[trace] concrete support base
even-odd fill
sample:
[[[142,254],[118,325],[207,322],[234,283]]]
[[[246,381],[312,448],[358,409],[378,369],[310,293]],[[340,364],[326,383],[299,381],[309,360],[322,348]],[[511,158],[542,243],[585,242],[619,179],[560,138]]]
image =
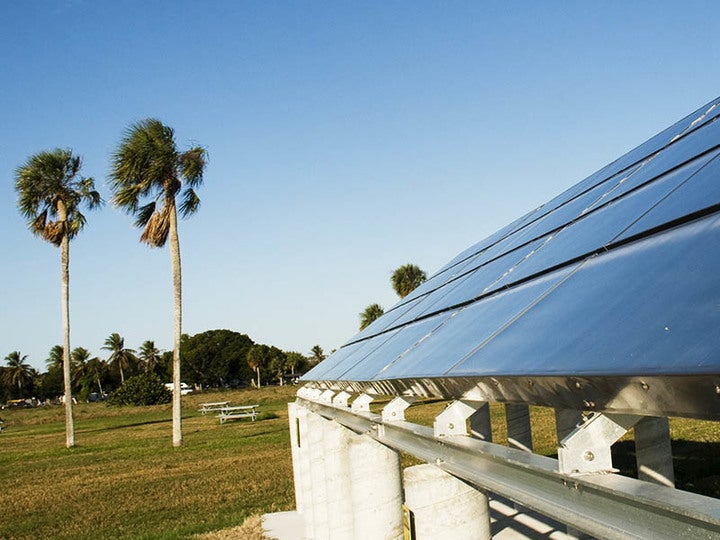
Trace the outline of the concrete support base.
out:
[[[491,538],[490,520],[488,508],[488,499],[482,492],[433,465],[425,464],[407,468],[404,472],[405,504],[413,514],[416,540],[430,540],[442,538],[451,538],[455,540],[475,540]]]
[[[289,408],[291,424],[291,439],[296,491],[296,495],[304,525],[304,537],[312,540],[367,539],[399,540],[403,537],[402,514],[402,486],[399,454],[369,437],[356,434],[336,422],[328,420],[302,407],[292,404]]]

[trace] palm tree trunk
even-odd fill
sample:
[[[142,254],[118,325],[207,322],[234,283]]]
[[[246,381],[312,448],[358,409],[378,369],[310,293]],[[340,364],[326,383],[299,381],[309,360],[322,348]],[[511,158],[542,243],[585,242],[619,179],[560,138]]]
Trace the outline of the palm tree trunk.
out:
[[[170,226],[169,235],[174,296],[174,340],[173,363],[173,398],[172,413],[173,435],[173,446],[177,447],[182,445],[182,423],[181,392],[180,385],[181,381],[180,364],[180,343],[182,328],[182,291],[181,268],[180,251],[177,224],[177,214],[174,199],[167,202],[171,205],[170,212]]]
[[[75,446],[73,410],[71,379],[70,348],[70,329],[69,306],[69,237],[66,229],[62,235],[61,246],[62,311],[63,347],[63,371],[66,426],[66,447],[71,448]],[[66,220],[67,214],[64,202],[58,201],[58,217],[63,226],[67,227]]]

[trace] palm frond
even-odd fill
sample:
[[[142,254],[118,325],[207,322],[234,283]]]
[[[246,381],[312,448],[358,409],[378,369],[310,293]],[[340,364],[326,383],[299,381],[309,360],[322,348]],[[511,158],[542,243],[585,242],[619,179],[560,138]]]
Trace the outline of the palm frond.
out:
[[[133,214],[137,211],[139,204],[139,197],[140,187],[134,183],[130,185],[125,185],[117,189],[114,194],[112,200],[113,204],[127,213]]]
[[[183,199],[180,205],[179,210],[183,219],[191,215],[197,211],[199,207],[201,202],[199,198],[193,189],[189,188],[183,192]]]
[[[34,218],[29,226],[30,229],[35,235],[42,236],[46,225],[48,212],[45,210]]]
[[[56,246],[60,246],[61,244],[65,229],[64,222],[58,221],[47,222],[42,232],[42,237],[49,242]]]
[[[207,163],[207,151],[201,147],[197,146],[179,155],[179,170],[181,175],[192,189],[199,186],[203,183],[203,174],[205,166]]]
[[[161,247],[165,245],[169,234],[170,224],[170,217],[168,205],[164,205],[160,210],[153,213],[147,223],[142,233],[140,240],[152,247]]]
[[[86,223],[86,219],[84,215],[78,211],[74,211],[72,214],[72,219],[67,220],[67,229],[68,235],[70,239],[74,238],[84,227]]]
[[[135,212],[136,216],[134,223],[135,226],[139,228],[145,227],[148,223],[156,209],[156,201],[151,201],[151,202],[141,207]]]

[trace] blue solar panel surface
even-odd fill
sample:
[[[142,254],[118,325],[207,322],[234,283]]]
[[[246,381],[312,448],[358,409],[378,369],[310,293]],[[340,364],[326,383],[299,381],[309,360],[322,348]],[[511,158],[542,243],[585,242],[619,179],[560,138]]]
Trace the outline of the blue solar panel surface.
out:
[[[535,210],[459,254],[423,284],[303,377],[305,381],[365,382],[416,379],[532,376],[569,376],[720,375],[720,119],[720,97],[670,127]]]

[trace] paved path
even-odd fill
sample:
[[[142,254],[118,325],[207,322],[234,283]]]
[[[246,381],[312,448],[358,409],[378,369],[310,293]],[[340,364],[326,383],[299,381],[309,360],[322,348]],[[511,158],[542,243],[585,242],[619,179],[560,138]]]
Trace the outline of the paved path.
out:
[[[548,518],[526,510],[516,510],[512,502],[499,498],[495,498],[490,501],[491,513],[491,528],[494,540],[575,540],[576,537],[566,534],[564,526]],[[304,523],[301,515],[294,511],[263,515],[263,526],[268,537],[280,540],[309,540],[304,538]]]

